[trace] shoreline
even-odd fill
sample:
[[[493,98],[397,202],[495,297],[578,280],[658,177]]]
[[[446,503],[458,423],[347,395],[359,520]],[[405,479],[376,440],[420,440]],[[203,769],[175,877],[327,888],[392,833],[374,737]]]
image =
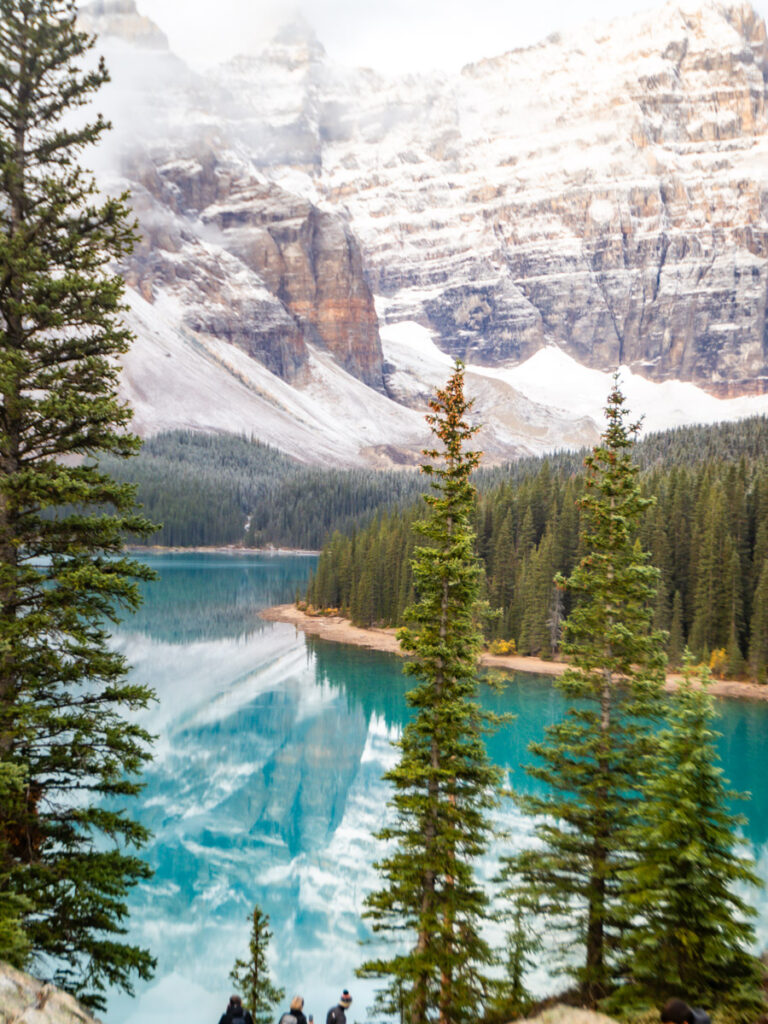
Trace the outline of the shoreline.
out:
[[[404,656],[397,641],[395,628],[357,627],[341,616],[312,616],[302,611],[292,604],[284,604],[261,610],[258,615],[264,620],[290,623],[302,631],[332,642],[343,643],[393,654]],[[484,651],[480,657],[480,665],[512,672],[545,675],[556,677],[562,674],[568,667],[566,663],[546,660],[531,656],[511,655],[493,655]],[[715,696],[729,698],[768,701],[768,686],[745,681],[713,679],[708,691]],[[668,673],[666,679],[665,689],[672,691],[676,688],[682,678],[679,673]]]
[[[238,556],[265,555],[283,556],[287,555],[296,556],[318,556],[321,551],[315,550],[275,547],[271,546],[262,548],[248,548],[235,545],[205,546],[175,546],[153,545],[126,545],[125,550],[133,554],[181,554],[185,553],[196,554],[214,554]]]

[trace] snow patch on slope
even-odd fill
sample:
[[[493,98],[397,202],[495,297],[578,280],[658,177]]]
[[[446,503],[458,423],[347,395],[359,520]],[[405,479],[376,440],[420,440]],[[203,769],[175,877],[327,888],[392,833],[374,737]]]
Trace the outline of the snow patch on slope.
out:
[[[143,436],[178,428],[245,434],[266,442],[304,462],[363,466],[377,460],[363,451],[369,447],[396,443],[417,453],[428,438],[423,416],[376,393],[344,371],[327,354],[312,350],[307,376],[301,389],[291,386],[235,346],[215,338],[198,335],[180,326],[181,314],[174,299],[163,294],[151,305],[130,288],[127,292],[129,324],[138,337],[123,361],[123,393],[134,409],[134,428]]]
[[[307,370],[298,386],[288,384],[235,346],[214,337],[198,335],[180,325],[182,312],[176,299],[164,293],[151,305],[130,288],[128,321],[138,338],[124,359],[123,392],[134,409],[134,427],[143,436],[178,428],[245,434],[270,444],[304,462],[343,466],[415,463],[429,438],[424,416],[427,400],[448,378],[454,360],[435,345],[433,332],[416,322],[382,323],[381,334],[390,398],[373,391],[344,371],[328,353],[311,348]],[[498,367],[466,365],[466,392],[474,400],[473,419],[483,427],[478,437],[488,464],[513,457],[593,444],[603,424],[603,411],[611,383],[611,374],[584,367],[553,344],[521,364]],[[695,423],[712,423],[768,413],[768,395],[719,399],[686,382],[654,383],[622,366],[619,376],[631,411],[642,423],[642,433]]]
[[[650,381],[623,365],[619,370],[622,390],[634,415],[643,420],[641,433],[649,433],[680,426],[738,420],[757,415],[768,415],[768,395],[746,396],[720,400],[690,383],[675,380],[658,383]],[[518,389],[533,401],[545,403],[573,416],[588,416],[601,423],[611,380],[610,374],[582,366],[556,346],[552,345],[542,349],[525,362],[517,366],[497,369],[472,367],[473,371],[502,380],[511,387]]]

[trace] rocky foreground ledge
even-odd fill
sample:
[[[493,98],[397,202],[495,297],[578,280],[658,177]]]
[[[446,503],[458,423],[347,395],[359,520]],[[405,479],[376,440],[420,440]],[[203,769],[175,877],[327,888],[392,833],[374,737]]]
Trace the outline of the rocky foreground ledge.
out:
[[[0,1024],[100,1024],[71,996],[50,985],[39,981],[5,963],[0,963]]]
[[[5,964],[0,962],[0,1024],[101,1024],[83,1009],[74,998],[51,985],[45,984]],[[599,1013],[559,1005],[555,1005],[536,1017],[517,1024],[617,1024],[611,1018]]]
[[[516,1024],[618,1024],[615,1020],[601,1013],[583,1009],[571,1007],[560,1004],[556,1004],[535,1017],[524,1020],[517,1021]]]

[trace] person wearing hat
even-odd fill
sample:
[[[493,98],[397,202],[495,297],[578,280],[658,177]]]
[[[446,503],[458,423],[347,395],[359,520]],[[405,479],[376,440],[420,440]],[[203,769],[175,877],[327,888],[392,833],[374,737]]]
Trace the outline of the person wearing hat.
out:
[[[326,1024],[346,1024],[346,1010],[351,1006],[352,998],[348,991],[344,989],[337,1005],[331,1008],[328,1012],[326,1020]]]
[[[242,1006],[241,996],[234,994],[230,998],[229,1003],[225,1012],[220,1019],[219,1024],[253,1024],[253,1020],[249,1011]]]

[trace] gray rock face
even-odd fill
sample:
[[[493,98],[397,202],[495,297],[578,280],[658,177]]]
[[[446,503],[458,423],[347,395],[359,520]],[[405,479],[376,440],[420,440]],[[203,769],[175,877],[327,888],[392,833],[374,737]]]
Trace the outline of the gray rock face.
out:
[[[100,1024],[97,1020],[88,1014],[77,1002],[74,998],[60,991],[53,986],[45,984],[5,964],[0,963],[0,1019],[6,1024]]]
[[[278,298],[311,342],[332,353],[343,368],[369,386],[383,390],[382,355],[372,294],[364,276],[360,249],[350,229],[339,216],[325,211],[271,183],[247,182],[234,187],[227,198],[206,208],[200,215],[202,222],[225,249],[262,277],[270,292]]]
[[[383,392],[383,362],[372,292],[365,278],[360,247],[345,220],[258,176],[231,151],[218,151],[209,141],[199,138],[180,147],[126,152],[121,170],[133,184],[133,206],[139,218],[142,240],[127,270],[127,281],[151,302],[158,289],[176,295],[184,310],[183,321],[189,329],[233,344],[290,383],[296,380],[307,360],[307,342],[331,353],[343,368],[369,386]]]
[[[372,290],[388,299],[389,319],[414,319],[436,331],[442,349],[487,365],[524,359],[551,341],[588,366],[611,370],[623,362],[655,379],[682,378],[726,394],[764,389],[767,378],[765,298],[768,284],[768,147],[765,97],[768,53],[764,23],[748,5],[684,7],[674,5],[466,67],[460,75],[388,80],[369,72],[331,72],[317,47],[282,42],[256,58],[234,62],[218,74],[217,82],[242,98],[232,126],[246,139],[265,138],[276,124],[281,140],[272,137],[255,158],[269,175],[300,171],[327,206],[344,211],[359,238]]]
[[[99,0],[86,11],[87,27],[98,32],[114,81],[103,97],[117,129],[103,155],[102,182],[131,189],[144,238],[125,272],[144,302],[134,302],[136,332],[165,338],[151,374],[134,361],[126,372],[128,394],[149,431],[157,423],[232,430],[206,378],[211,361],[230,391],[242,389],[235,425],[273,443],[288,419],[302,426],[291,444],[317,459],[317,443],[340,418],[351,460],[409,460],[420,447],[412,415],[446,376],[447,353],[474,365],[478,417],[489,426],[485,451],[499,458],[540,448],[544,412],[555,421],[545,392],[532,410],[510,382],[516,365],[555,346],[588,368],[611,372],[622,364],[656,381],[689,380],[720,396],[768,391],[768,118],[765,107],[768,48],[764,23],[749,6],[687,0],[466,66],[460,73],[387,78],[369,70],[346,70],[331,63],[309,27],[292,23],[257,55],[239,57],[204,77],[183,66],[128,0]],[[567,411],[554,444],[584,443],[584,426]],[[152,413],[170,389],[176,398],[161,418]],[[190,375],[198,382],[192,399],[183,394]],[[263,426],[266,405],[275,423]]]

